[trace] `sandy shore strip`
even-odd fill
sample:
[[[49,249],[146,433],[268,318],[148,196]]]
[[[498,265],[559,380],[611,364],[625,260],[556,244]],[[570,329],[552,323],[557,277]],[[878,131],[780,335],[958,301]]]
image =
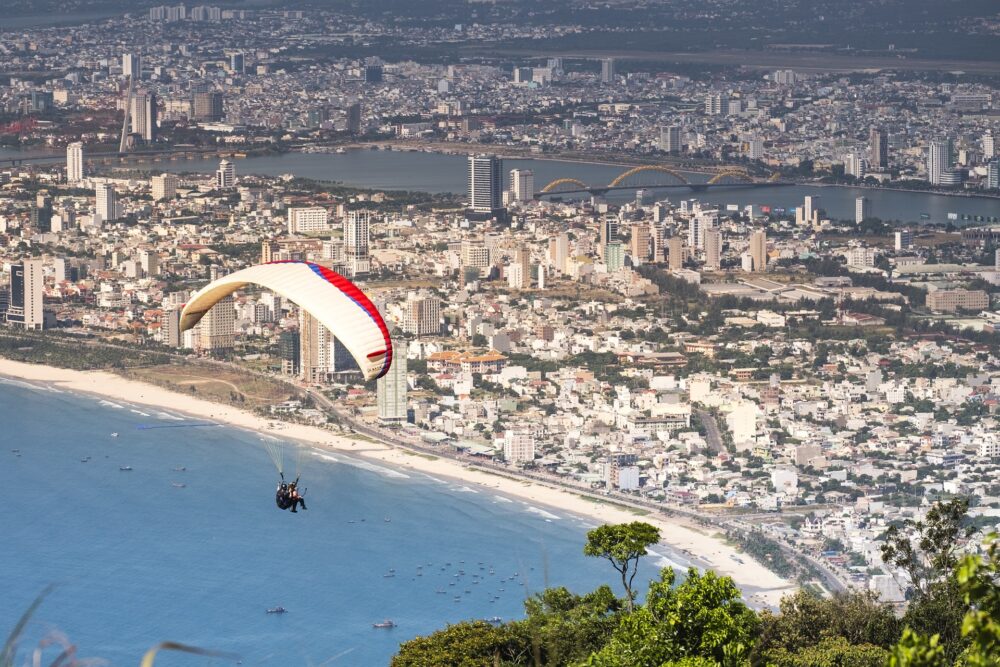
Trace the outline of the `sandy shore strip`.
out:
[[[776,607],[781,597],[797,588],[796,584],[780,577],[699,526],[693,526],[684,520],[654,516],[640,516],[621,506],[599,503],[564,490],[525,480],[514,480],[465,466],[459,462],[443,457],[437,459],[366,439],[360,440],[336,434],[318,427],[269,420],[232,406],[211,402],[145,383],[129,380],[108,372],[72,370],[0,359],[0,376],[53,385],[58,388],[136,404],[140,404],[211,420],[281,438],[300,441],[323,451],[338,451],[394,467],[407,469],[436,477],[448,477],[466,484],[474,484],[529,503],[567,512],[600,523],[620,523],[638,520],[646,521],[660,528],[665,548],[681,553],[696,566],[730,576],[743,591],[749,603],[756,607]]]

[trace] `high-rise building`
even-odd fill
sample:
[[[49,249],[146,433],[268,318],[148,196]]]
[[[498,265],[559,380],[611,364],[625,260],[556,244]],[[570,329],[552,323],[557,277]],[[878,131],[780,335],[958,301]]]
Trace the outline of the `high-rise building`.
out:
[[[475,212],[490,213],[500,210],[502,206],[502,168],[501,161],[498,157],[491,155],[479,155],[468,157],[468,190],[469,208]]]
[[[749,159],[754,160],[760,160],[764,158],[764,141],[758,136],[752,136],[748,142],[748,150],[747,154]]]
[[[66,171],[68,184],[73,185],[80,183],[84,177],[83,143],[79,142],[72,142],[67,147],[67,164]]]
[[[852,176],[860,180],[864,178],[865,174],[865,163],[863,157],[857,153],[850,153],[844,156],[844,165],[845,175]]]
[[[380,63],[369,63],[364,66],[363,71],[363,78],[365,83],[381,83],[384,78],[384,66]]]
[[[605,215],[599,222],[599,240],[602,248],[608,244],[619,241],[620,225],[618,218],[612,215]]]
[[[707,96],[705,100],[705,113],[709,115],[720,115],[728,111],[728,96],[719,93],[715,93]]]
[[[96,186],[96,199],[95,222],[98,225],[104,222],[117,220],[119,216],[118,212],[117,195],[113,185],[109,183],[101,183]]]
[[[766,231],[759,230],[751,233],[749,253],[753,259],[753,272],[761,272],[765,270],[767,265],[767,250]]]
[[[523,202],[534,200],[534,174],[532,170],[516,169],[510,170],[510,188],[512,201]]]
[[[216,188],[221,190],[234,188],[236,185],[236,172],[234,163],[227,160],[221,160],[218,168],[216,172]]]
[[[122,57],[122,75],[133,77],[137,79],[141,78],[141,59],[138,54],[126,53]]]
[[[151,195],[154,201],[168,200],[173,199],[176,195],[179,178],[174,174],[167,173],[151,177]]]
[[[985,162],[990,162],[997,155],[996,150],[996,141],[992,129],[987,129],[983,135],[981,141],[983,153],[983,158]]]
[[[287,209],[287,230],[290,235],[328,231],[329,229],[327,209],[318,206],[316,207],[293,207]]]
[[[157,101],[154,93],[147,91],[137,91],[131,99],[131,109],[130,116],[133,134],[140,136],[147,143],[155,142],[157,126]]]
[[[610,84],[614,82],[616,77],[616,62],[614,58],[606,58],[601,60],[601,84]]]
[[[348,271],[352,277],[362,276],[370,273],[370,220],[371,216],[369,210],[350,210],[344,221],[343,230],[343,237]]]
[[[678,153],[681,149],[681,130],[680,126],[675,125],[660,127],[659,142],[659,150],[670,153]]]
[[[300,377],[307,383],[323,383],[327,381],[330,363],[329,356],[330,340],[332,336],[327,328],[304,309],[300,309],[299,313],[300,323],[299,330],[300,352]]]
[[[721,254],[722,236],[720,231],[716,229],[710,229],[705,232],[705,269],[716,271],[721,268]]]
[[[678,236],[673,236],[668,239],[666,244],[668,253],[667,262],[668,260],[668,268],[673,271],[682,269],[684,257],[682,239]]]
[[[361,105],[358,101],[346,107],[346,123],[347,131],[353,134],[362,134],[362,124]]]
[[[648,225],[638,225],[633,227],[630,242],[631,247],[630,250],[633,258],[633,262],[637,264],[647,262],[651,255],[651,244],[650,229]]]
[[[529,429],[508,429],[505,433],[503,448],[503,453],[505,461],[512,463],[522,463],[534,461],[535,455],[535,438]]]
[[[894,247],[897,252],[906,250],[912,247],[913,243],[913,232],[908,229],[895,231]]]
[[[200,330],[200,342],[199,349],[203,351],[219,351],[233,349],[235,342],[235,303],[233,297],[229,295],[216,303],[204,316],[199,324]]]
[[[866,219],[871,217],[871,201],[866,197],[860,196],[856,198],[855,205],[855,220],[858,225]]]
[[[217,122],[223,120],[224,114],[223,93],[214,91],[201,91],[193,93],[192,112],[193,120],[204,122]]]
[[[549,247],[548,256],[550,265],[561,273],[565,273],[569,250],[569,238],[567,233],[563,232],[549,239]]]
[[[407,299],[404,308],[402,327],[405,333],[415,336],[440,335],[441,331],[441,302],[439,298],[420,294],[410,294]]]
[[[490,250],[484,244],[466,240],[462,242],[461,251],[461,263],[463,268],[469,268],[484,269],[489,267],[491,258]]]
[[[604,262],[607,268],[608,272],[615,272],[624,268],[625,264],[625,256],[624,245],[619,241],[607,243],[603,248],[603,256]]]
[[[989,189],[1000,189],[1000,160],[994,159],[987,164],[987,172],[985,182],[985,187]]]
[[[244,74],[245,70],[245,54],[240,52],[230,54],[230,60],[229,64],[231,72],[235,74]]]
[[[531,287],[530,252],[525,246],[519,246],[515,251],[511,262],[506,271],[508,286],[512,289],[526,289]]]
[[[180,316],[183,309],[179,307],[174,307],[164,310],[161,319],[160,341],[164,345],[175,348],[180,348],[182,344],[182,333],[180,329]]]
[[[715,219],[711,216],[699,214],[691,217],[688,224],[688,244],[693,252],[704,249],[705,237],[705,232],[715,226]]]
[[[26,329],[39,330],[44,329],[43,288],[43,262],[39,258],[11,266],[10,302],[7,311],[7,321],[13,326]]]
[[[888,150],[888,134],[883,128],[871,128],[869,136],[869,164],[871,169],[877,172],[882,172],[887,171],[889,167]]]
[[[385,423],[404,423],[408,421],[407,398],[407,358],[404,353],[394,357],[387,373],[378,379],[376,385],[376,396],[379,421]]]
[[[936,185],[941,184],[945,177],[945,173],[952,167],[951,156],[951,140],[937,140],[929,143],[927,151],[927,162],[926,166],[927,176],[927,180],[932,184]]]
[[[796,225],[811,225],[815,226],[819,224],[821,212],[820,205],[820,197],[815,195],[810,196],[805,196],[803,206],[796,209]]]
[[[282,374],[294,376],[299,374],[300,370],[300,336],[298,331],[284,331],[279,337],[279,356],[282,361]]]

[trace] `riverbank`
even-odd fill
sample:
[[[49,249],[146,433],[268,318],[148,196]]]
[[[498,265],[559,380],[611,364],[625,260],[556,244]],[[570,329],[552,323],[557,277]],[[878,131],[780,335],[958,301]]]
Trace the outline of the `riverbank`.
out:
[[[394,467],[407,469],[437,477],[446,477],[490,489],[503,495],[577,515],[599,523],[618,523],[641,520],[657,525],[664,537],[663,547],[683,553],[696,566],[731,576],[747,597],[749,603],[756,607],[775,607],[783,595],[793,592],[798,586],[778,576],[722,540],[680,519],[647,516],[618,505],[598,503],[567,491],[520,479],[511,479],[466,467],[457,461],[423,455],[370,440],[339,435],[318,427],[273,421],[227,405],[213,403],[152,385],[125,379],[108,372],[77,371],[0,359],[0,376],[54,385],[61,389],[95,395],[114,400],[181,412],[191,416],[299,442],[318,452],[336,451]]]

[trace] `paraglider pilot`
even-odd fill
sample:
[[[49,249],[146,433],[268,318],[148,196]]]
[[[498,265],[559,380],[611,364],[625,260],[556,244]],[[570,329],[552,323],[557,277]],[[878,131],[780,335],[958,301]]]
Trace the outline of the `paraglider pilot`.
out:
[[[307,509],[302,494],[299,492],[297,486],[299,481],[298,477],[293,483],[286,483],[283,474],[281,474],[281,481],[278,486],[276,493],[276,504],[279,509],[286,510],[290,508],[293,513],[297,513],[297,508],[300,504],[303,510]]]

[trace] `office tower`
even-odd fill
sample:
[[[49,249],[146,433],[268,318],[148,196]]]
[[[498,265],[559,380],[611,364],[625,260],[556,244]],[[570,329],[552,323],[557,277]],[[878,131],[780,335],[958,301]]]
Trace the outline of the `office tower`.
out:
[[[866,219],[871,217],[871,201],[866,197],[860,196],[856,198],[855,205],[855,220],[858,225]]]
[[[728,96],[719,93],[715,93],[706,97],[705,104],[705,113],[709,115],[720,115],[728,111]]]
[[[7,310],[7,321],[15,327],[36,330],[44,329],[43,291],[44,287],[43,278],[43,262],[39,259],[34,260],[25,260],[22,264],[11,265],[10,303]]]
[[[353,210],[348,212],[343,225],[343,237],[347,264],[350,275],[355,277],[364,275],[370,272],[370,212],[366,210]]]
[[[549,262],[551,266],[561,273],[565,273],[569,249],[569,238],[567,233],[563,232],[549,239]]]
[[[765,270],[767,265],[767,254],[766,231],[760,230],[752,233],[750,239],[750,244],[749,253],[753,259],[753,272],[761,272]]]
[[[287,231],[291,235],[320,232],[326,231],[329,229],[327,208],[318,207],[295,207],[287,209]]]
[[[738,99],[729,99],[724,108],[725,114],[729,116],[738,115],[743,112],[742,100],[737,98]]]
[[[511,196],[513,201],[524,202],[534,200],[534,174],[532,170],[514,169],[510,173],[510,188]]]
[[[163,174],[151,177],[151,195],[154,201],[169,200],[175,197],[179,180],[177,176],[173,174]]]
[[[194,92],[192,105],[193,119],[197,121],[206,122],[216,122],[220,121],[224,118],[223,99],[223,95],[221,92],[209,91]]]
[[[865,175],[865,168],[864,161],[861,155],[857,153],[850,153],[844,156],[844,165],[845,175],[852,176],[858,179],[863,179]]]
[[[84,176],[83,144],[79,142],[74,142],[67,145],[67,168],[66,166],[67,181],[71,186],[79,183],[83,180]]]
[[[1000,189],[1000,160],[994,159],[987,164],[987,173],[985,181],[985,187],[989,189]]]
[[[405,333],[415,336],[436,335],[441,334],[441,302],[439,298],[422,294],[410,294],[407,298],[404,308],[402,327]]]
[[[243,74],[245,71],[245,55],[241,52],[230,54],[230,70],[236,74]]]
[[[752,160],[759,160],[764,158],[764,142],[759,136],[750,137],[748,144],[748,158]]]
[[[721,267],[721,248],[722,240],[721,231],[714,229],[710,229],[705,232],[705,268],[708,270],[719,270]]]
[[[794,70],[788,69],[783,70],[777,70],[772,74],[772,78],[775,83],[779,85],[794,85],[796,82],[796,75]]]
[[[95,224],[99,225],[104,222],[112,221],[118,219],[118,213],[117,196],[113,185],[106,183],[96,185],[96,199]]]
[[[668,268],[671,270],[678,270],[683,268],[683,247],[681,237],[677,236],[669,237],[667,242],[668,260]]]
[[[927,180],[932,184],[936,185],[941,184],[945,177],[945,173],[952,167],[951,158],[951,141],[946,139],[933,141],[928,145],[926,170],[927,172]]]
[[[216,303],[205,315],[200,322],[200,341],[199,350],[216,351],[232,349],[235,343],[235,304],[233,296],[229,295]]]
[[[989,162],[997,155],[996,150],[996,142],[992,130],[988,128],[982,137],[981,141],[984,161]]]
[[[913,234],[911,230],[907,229],[895,231],[894,247],[897,252],[900,251],[906,250],[912,247],[913,243]]]
[[[139,91],[132,96],[130,117],[131,119],[132,133],[138,135],[147,143],[155,141],[157,125],[157,102],[155,94],[148,91]]]
[[[659,150],[670,153],[678,153],[681,149],[681,128],[676,125],[660,127],[659,144]]]
[[[533,68],[529,67],[513,67],[512,78],[514,83],[519,84],[524,84],[532,82],[533,78]]]
[[[463,268],[469,268],[484,269],[490,267],[490,250],[485,245],[466,240],[462,242],[461,251],[461,263]]]
[[[300,374],[300,335],[298,331],[285,331],[280,334],[279,339],[279,356],[282,362],[282,374],[293,376]]]
[[[601,60],[601,84],[610,84],[614,82],[616,77],[616,61],[612,58],[606,58]]]
[[[480,155],[468,157],[468,190],[469,208],[476,212],[491,213],[502,208],[502,183],[501,179],[502,167],[501,161],[498,157],[491,155]]]
[[[871,128],[869,138],[869,164],[872,170],[876,172],[882,172],[887,171],[889,166],[888,153],[888,136],[886,130],[879,128]]]
[[[364,82],[372,84],[382,82],[384,77],[384,69],[382,63],[369,63],[364,66],[363,73]]]
[[[353,134],[361,134],[362,128],[361,103],[355,102],[347,107],[346,114],[346,121],[347,131]]]
[[[230,189],[236,187],[236,176],[235,165],[228,160],[221,160],[218,168],[216,172],[216,189]]]
[[[407,419],[407,359],[404,353],[394,357],[387,373],[377,380],[376,391],[378,417],[381,423],[405,423]]]
[[[162,344],[170,347],[177,348],[181,347],[182,339],[180,328],[180,316],[182,311],[182,307],[174,307],[169,309],[165,309],[161,318],[161,330],[160,339]]]
[[[135,79],[141,78],[141,57],[137,54],[127,53],[122,55],[122,75],[137,78]]]
[[[634,263],[638,264],[648,261],[651,255],[651,245],[650,228],[646,225],[638,225],[633,227],[631,235],[630,248]]]

